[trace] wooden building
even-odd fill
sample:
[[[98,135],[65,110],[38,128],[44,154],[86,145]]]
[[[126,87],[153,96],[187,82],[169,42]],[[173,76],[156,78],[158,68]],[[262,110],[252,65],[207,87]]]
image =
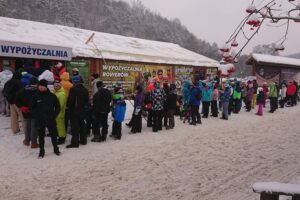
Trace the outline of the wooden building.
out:
[[[54,66],[57,62],[61,62],[66,66],[68,71],[75,67],[79,69],[80,73],[86,84],[90,84],[90,75],[93,73],[99,73],[102,80],[109,86],[114,82],[118,82],[131,91],[135,82],[145,78],[146,75],[151,77],[155,75],[160,68],[163,72],[164,76],[168,81],[180,83],[183,79],[190,78],[192,74],[198,74],[204,77],[217,74],[219,62],[183,48],[176,44],[163,42],[153,41],[98,32],[65,26],[1,17],[0,18],[0,71],[5,65],[14,69],[31,67],[30,68],[42,70]]]

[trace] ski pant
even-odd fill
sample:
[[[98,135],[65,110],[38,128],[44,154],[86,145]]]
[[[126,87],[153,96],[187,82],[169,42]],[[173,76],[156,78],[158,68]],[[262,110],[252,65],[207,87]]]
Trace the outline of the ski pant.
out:
[[[251,107],[253,108],[251,109],[255,109],[255,107],[257,103],[256,102],[257,98],[257,94],[253,94],[252,103]]]
[[[231,98],[230,97],[228,108],[228,114],[231,115],[231,113],[234,109],[234,100]]]
[[[200,121],[201,119],[201,117],[199,113],[199,106],[196,106],[192,105],[191,107],[192,121],[193,123],[197,121]]]
[[[131,122],[132,127],[131,132],[135,133],[137,133],[135,132],[140,133],[142,129],[142,110],[136,115],[137,114],[133,114],[132,119],[132,124]]]
[[[222,117],[226,119],[228,119],[228,108],[229,102],[223,102],[222,105],[223,103],[222,108],[223,106],[222,113]]]
[[[261,116],[263,115],[263,104],[261,103],[258,104],[258,109],[257,114]]]
[[[152,128],[153,132],[158,132],[156,131],[162,130],[162,123],[163,113],[164,115],[163,110],[158,110],[160,111],[153,111],[153,126]]]
[[[240,99],[235,99],[234,102],[234,113],[239,113],[241,109],[242,105],[242,100]]]
[[[70,120],[71,126],[72,137],[71,141],[71,145],[75,146],[79,146],[79,141],[82,144],[86,144],[87,142],[87,138],[85,124],[84,117],[82,116],[71,116]]]
[[[10,104],[11,121],[11,128],[13,133],[15,134],[19,132],[20,131],[19,120],[20,118],[23,123],[23,121],[22,114],[18,107],[14,104]]]
[[[166,126],[170,128],[174,128],[175,126],[175,120],[174,116],[175,114],[175,110],[171,109],[168,109],[166,113],[167,113],[167,122]]]
[[[270,111],[273,112],[276,110],[277,98],[278,97],[270,97],[270,109],[271,107]]]
[[[203,108],[203,117],[207,118],[209,113],[210,102],[208,101],[204,101],[202,102]]]
[[[37,131],[38,131],[36,127],[36,123],[35,119],[24,118],[23,121],[24,121],[23,125],[24,123],[25,140],[25,141],[30,142],[32,143],[30,144],[37,144],[37,139],[38,135]]]
[[[251,111],[251,103],[252,101],[247,99],[246,102],[246,109],[247,111]]]
[[[114,121],[113,123],[112,130],[112,134],[115,138],[120,140],[122,136],[122,123],[120,122]]]
[[[284,108],[284,104],[286,103],[286,98],[282,98],[279,102],[281,108]]]
[[[108,121],[108,113],[102,113],[93,117],[93,126],[92,124],[93,129],[93,133],[95,137],[101,139],[102,141],[106,141],[107,136],[108,132],[108,126],[109,128]],[[101,134],[100,133],[100,127],[102,127]]]
[[[147,127],[152,127],[153,125],[153,110],[152,109],[148,109],[148,114],[147,123]]]
[[[38,118],[36,122],[38,131],[39,138],[39,142],[40,152],[45,152],[44,146],[45,142],[44,140],[45,138],[45,129],[47,128],[49,132],[51,139],[54,151],[56,151],[58,150],[57,141],[57,130],[56,123],[55,119],[40,120]]]
[[[218,107],[217,103],[218,105],[217,101],[211,101],[211,112],[213,117],[217,117],[218,115]]]

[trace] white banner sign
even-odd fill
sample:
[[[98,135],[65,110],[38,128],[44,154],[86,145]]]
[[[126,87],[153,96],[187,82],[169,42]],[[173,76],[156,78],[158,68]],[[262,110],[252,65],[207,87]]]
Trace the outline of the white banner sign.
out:
[[[32,44],[21,43],[11,42],[0,41],[0,56],[5,57],[9,57],[30,58],[42,59],[55,60],[63,60],[68,61],[72,60],[72,49],[70,48],[51,46],[40,45]]]

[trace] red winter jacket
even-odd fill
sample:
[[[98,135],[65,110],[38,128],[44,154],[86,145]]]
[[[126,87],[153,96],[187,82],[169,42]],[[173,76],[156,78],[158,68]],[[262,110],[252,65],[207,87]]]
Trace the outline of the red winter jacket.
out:
[[[287,89],[287,95],[292,96],[295,94],[296,90],[296,87],[293,83],[289,85]]]

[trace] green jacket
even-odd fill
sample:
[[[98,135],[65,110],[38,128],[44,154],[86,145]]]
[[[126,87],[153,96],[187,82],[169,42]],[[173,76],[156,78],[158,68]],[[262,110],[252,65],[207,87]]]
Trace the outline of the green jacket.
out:
[[[277,89],[275,83],[271,83],[270,85],[270,89],[269,92],[268,97],[277,97]]]

